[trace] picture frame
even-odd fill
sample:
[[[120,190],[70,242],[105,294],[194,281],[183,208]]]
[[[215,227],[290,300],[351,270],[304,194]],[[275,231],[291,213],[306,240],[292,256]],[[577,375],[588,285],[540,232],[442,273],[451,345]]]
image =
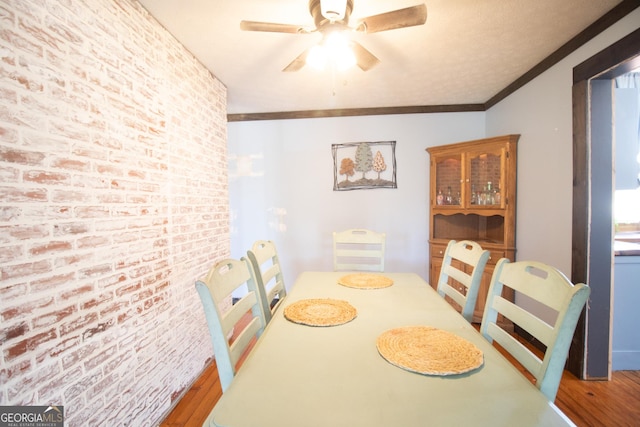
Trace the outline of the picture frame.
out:
[[[391,188],[397,188],[396,173],[395,141],[380,141],[378,142],[360,142],[337,144],[332,144],[332,152],[334,167],[334,191],[346,191],[362,189]]]

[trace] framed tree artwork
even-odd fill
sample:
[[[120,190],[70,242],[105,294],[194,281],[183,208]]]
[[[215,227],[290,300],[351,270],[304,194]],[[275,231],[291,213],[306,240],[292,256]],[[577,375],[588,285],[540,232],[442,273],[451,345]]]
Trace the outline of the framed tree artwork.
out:
[[[334,164],[334,191],[345,191],[359,189],[388,188],[397,188],[396,177],[395,141],[385,141],[383,142],[363,142],[339,144],[332,144],[332,152]]]

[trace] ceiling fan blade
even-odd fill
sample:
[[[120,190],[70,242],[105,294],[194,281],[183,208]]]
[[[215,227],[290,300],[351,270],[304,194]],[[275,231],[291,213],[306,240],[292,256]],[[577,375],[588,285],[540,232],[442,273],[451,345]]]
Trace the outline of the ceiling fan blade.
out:
[[[368,33],[372,33],[389,30],[403,28],[413,26],[422,25],[426,22],[427,14],[427,9],[425,4],[415,6],[396,10],[364,18],[358,21],[356,30]]]
[[[309,50],[310,49],[307,49],[304,51],[288,65],[281,71],[286,72],[293,72],[298,71],[303,67],[306,65],[306,60]]]
[[[381,61],[369,51],[357,42],[352,41],[351,45],[355,56],[358,67],[362,69],[363,71],[367,71],[372,68]]]
[[[309,33],[309,31],[302,26],[296,25],[274,23],[251,21],[242,20],[240,23],[241,30],[248,31],[278,32],[281,33],[291,33],[295,34],[302,33]]]

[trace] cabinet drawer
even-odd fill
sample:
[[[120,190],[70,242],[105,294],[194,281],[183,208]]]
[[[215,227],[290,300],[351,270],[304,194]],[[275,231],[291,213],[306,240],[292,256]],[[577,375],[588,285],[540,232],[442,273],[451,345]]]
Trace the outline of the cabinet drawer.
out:
[[[443,258],[447,247],[447,245],[431,244],[430,247],[430,254],[431,258]]]
[[[490,255],[489,259],[487,263],[490,264],[494,265],[502,258],[506,257],[506,251],[490,250]]]

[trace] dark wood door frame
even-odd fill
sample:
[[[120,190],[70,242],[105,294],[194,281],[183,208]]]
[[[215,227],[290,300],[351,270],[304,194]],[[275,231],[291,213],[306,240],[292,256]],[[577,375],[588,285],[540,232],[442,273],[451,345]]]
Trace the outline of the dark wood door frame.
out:
[[[612,152],[612,136],[593,134],[595,114],[613,114],[606,111],[597,111],[591,102],[594,97],[607,97],[607,85],[610,93],[611,80],[640,66],[640,28],[622,39],[575,67],[573,73],[573,218],[572,245],[572,281],[590,284],[592,292],[586,308],[577,327],[569,355],[567,368],[581,379],[607,379],[610,375],[609,364],[611,308],[612,228],[611,188],[610,183],[613,178]]]

